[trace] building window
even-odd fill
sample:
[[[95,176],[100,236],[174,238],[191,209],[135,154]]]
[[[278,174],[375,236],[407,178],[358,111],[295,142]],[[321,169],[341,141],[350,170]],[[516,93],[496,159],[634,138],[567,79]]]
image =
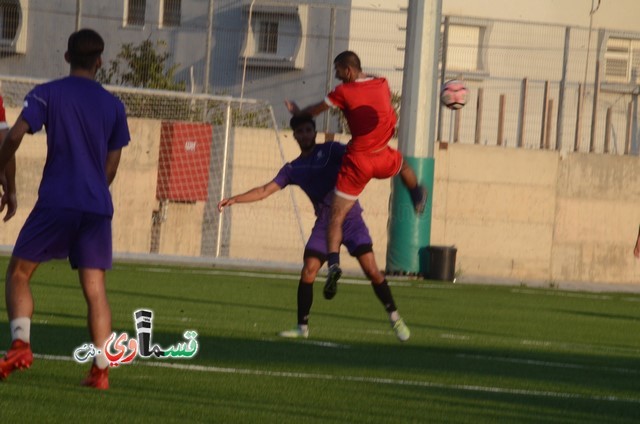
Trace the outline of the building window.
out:
[[[483,71],[482,52],[482,42],[484,34],[484,28],[480,26],[474,25],[450,24],[449,26],[447,56],[446,65],[448,70],[463,71]]]
[[[181,20],[181,0],[164,0],[162,7],[162,16],[161,21],[163,27],[171,27],[180,26]]]
[[[128,0],[127,5],[127,15],[126,22],[128,26],[144,26],[145,22],[146,0]]]
[[[20,18],[19,5],[14,2],[0,2],[0,33],[2,40],[13,41],[16,37],[18,30]]]
[[[276,54],[278,49],[278,22],[266,21],[260,21],[259,24],[258,51],[258,53]]]
[[[607,82],[624,83],[637,82],[640,71],[640,40],[611,37],[607,40],[605,55],[605,78]]]
[[[302,69],[305,65],[307,32],[307,26],[309,11],[309,5],[283,6],[274,4],[264,5],[258,4],[251,6],[247,3],[243,8],[243,13],[247,23],[246,32],[240,59],[243,66],[268,68],[273,69]]]

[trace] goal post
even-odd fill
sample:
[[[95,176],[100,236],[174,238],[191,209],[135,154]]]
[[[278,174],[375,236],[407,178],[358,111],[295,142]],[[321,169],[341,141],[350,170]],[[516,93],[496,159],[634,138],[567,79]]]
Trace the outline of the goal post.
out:
[[[267,101],[167,91],[104,86],[125,103],[131,134],[131,143],[124,150],[116,178],[111,188],[115,211],[113,222],[114,254],[141,257],[148,255],[200,260],[235,259],[256,263],[284,261],[299,264],[304,247],[305,235],[310,232],[314,216],[309,202],[300,200],[303,194],[295,188],[288,188],[257,203],[236,205],[218,213],[217,204],[222,198],[241,193],[272,180],[287,160],[293,160],[300,152],[293,138],[283,141],[271,106]],[[18,154],[18,171],[20,210],[28,212],[33,206],[42,168],[21,166],[29,155],[43,163],[47,144],[26,141]],[[46,81],[0,76],[5,103],[15,117],[19,113],[24,97],[35,85]],[[0,237],[0,244],[10,245],[15,242],[15,237]],[[27,215],[21,216],[12,225],[21,226]],[[42,131],[37,137],[44,138]]]

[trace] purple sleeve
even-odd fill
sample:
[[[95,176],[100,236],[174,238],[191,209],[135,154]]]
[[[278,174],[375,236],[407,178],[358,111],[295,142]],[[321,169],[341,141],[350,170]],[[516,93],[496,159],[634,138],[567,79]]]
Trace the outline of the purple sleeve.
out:
[[[276,176],[273,180],[276,184],[282,188],[286,187],[287,185],[291,183],[291,179],[290,175],[291,165],[287,162],[280,170]]]
[[[40,86],[37,86],[26,95],[22,111],[22,117],[28,124],[31,133],[35,133],[41,130],[45,122],[47,114],[47,101],[44,94],[40,91]]]

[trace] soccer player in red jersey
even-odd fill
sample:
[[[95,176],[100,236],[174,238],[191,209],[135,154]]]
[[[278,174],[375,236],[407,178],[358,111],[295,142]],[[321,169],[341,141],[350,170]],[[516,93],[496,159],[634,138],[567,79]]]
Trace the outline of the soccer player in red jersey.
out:
[[[335,295],[338,281],[341,275],[339,264],[339,250],[342,237],[342,225],[347,214],[371,178],[386,179],[399,174],[405,186],[409,189],[416,213],[421,214],[424,210],[427,198],[427,190],[419,184],[413,169],[403,161],[402,154],[388,145],[395,132],[397,117],[391,102],[391,92],[386,79],[365,74],[362,70],[359,57],[353,51],[343,51],[334,60],[335,76],[342,82],[321,101],[301,109],[292,101],[284,101],[288,109],[292,115],[309,114],[315,116],[333,107],[341,108],[352,135],[337,178],[327,238],[329,272],[324,290],[325,298],[330,299]]]
[[[218,211],[237,203],[249,203],[261,200],[289,185],[297,185],[307,194],[314,207],[316,219],[303,253],[303,266],[297,292],[298,320],[298,328],[281,332],[279,336],[291,338],[307,338],[309,334],[308,322],[313,299],[313,284],[319,270],[326,259],[327,248],[326,237],[334,188],[341,161],[345,151],[345,146],[336,142],[327,142],[316,145],[316,129],[314,119],[309,115],[299,115],[291,118],[290,125],[301,152],[297,158],[283,166],[273,180],[264,185],[256,187],[244,193],[221,200],[218,204]],[[357,259],[363,271],[370,281],[374,292],[388,314],[391,325],[399,341],[407,341],[410,336],[410,330],[398,313],[388,282],[377,266],[368,229],[362,217],[362,209],[357,201],[345,218],[343,243],[351,255]]]

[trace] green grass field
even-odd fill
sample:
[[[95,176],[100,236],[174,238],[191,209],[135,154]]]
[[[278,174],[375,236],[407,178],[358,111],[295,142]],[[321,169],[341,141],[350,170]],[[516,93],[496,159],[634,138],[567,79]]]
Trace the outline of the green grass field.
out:
[[[367,283],[341,282],[336,298],[327,302],[321,295],[322,280],[317,283],[308,341],[278,339],[277,332],[295,325],[297,275],[125,264],[117,264],[108,275],[108,290],[113,313],[114,330],[136,336],[132,312],[143,307],[154,311],[153,341],[165,347],[181,341],[184,330],[197,330],[200,350],[194,359],[137,359],[110,371],[111,389],[105,393],[78,386],[89,366],[72,361],[74,348],[89,342],[85,322],[85,305],[76,276],[65,262],[43,263],[31,284],[37,306],[32,325],[32,344],[36,357],[30,370],[14,373],[0,385],[0,422],[151,422],[378,423],[435,422],[470,423],[494,422],[517,423],[559,422],[564,423],[640,422],[640,294],[569,292],[562,290],[402,281],[392,287],[399,309],[413,333],[404,345],[395,339],[383,310]],[[0,350],[11,343],[3,300],[0,315]],[[0,269],[6,270],[7,258],[0,258]]]

